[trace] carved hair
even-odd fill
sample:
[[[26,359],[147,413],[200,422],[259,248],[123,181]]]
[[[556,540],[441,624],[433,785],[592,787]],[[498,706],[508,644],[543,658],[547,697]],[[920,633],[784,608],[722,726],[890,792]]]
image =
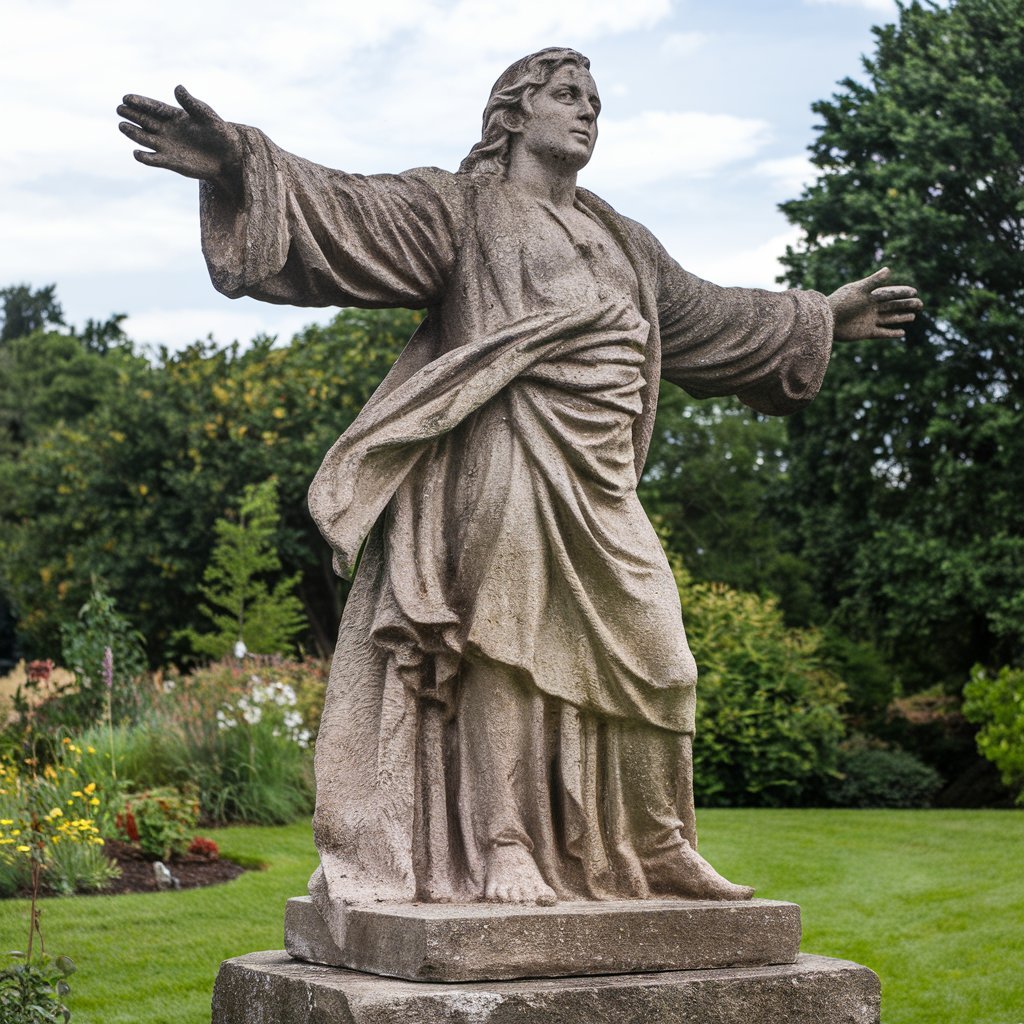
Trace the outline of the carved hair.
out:
[[[564,64],[574,64],[586,70],[590,68],[590,59],[573,49],[554,47],[544,49],[518,60],[503,72],[492,88],[483,116],[482,136],[461,163],[458,173],[506,175],[509,163],[512,136],[521,125],[526,111],[524,101],[549,81],[556,70]]]

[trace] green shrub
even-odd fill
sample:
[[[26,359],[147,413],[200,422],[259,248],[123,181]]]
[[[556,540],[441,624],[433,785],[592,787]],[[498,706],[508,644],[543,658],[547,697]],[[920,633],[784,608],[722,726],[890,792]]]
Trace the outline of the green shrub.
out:
[[[23,954],[13,953],[9,956],[15,961],[0,971],[0,1020],[5,1024],[55,1024],[59,1020],[68,1021],[72,1014],[62,1000],[71,992],[66,979],[77,969],[70,958],[62,956],[53,960],[45,956],[28,961]]]
[[[937,771],[906,751],[860,745],[841,750],[837,767],[841,777],[828,787],[826,801],[836,806],[862,808],[919,808],[928,806],[942,785],[942,780]]]
[[[1005,666],[993,676],[977,664],[972,670],[970,679],[963,691],[963,713],[968,720],[980,726],[976,739],[979,752],[997,768],[1005,785],[1011,790],[1017,803],[1024,806],[1024,669]]]
[[[807,803],[833,773],[844,728],[840,708],[846,693],[842,682],[826,668],[817,631],[787,628],[774,599],[734,590],[724,585],[694,582],[681,567],[675,566],[686,628],[699,671],[696,738],[694,746],[694,782],[696,799],[705,805],[729,806],[746,805],[779,806]]]
[[[198,821],[200,805],[194,792],[183,792],[171,786],[128,795],[117,820],[123,837],[138,845],[144,854],[151,859],[168,860],[186,853],[193,838]]]

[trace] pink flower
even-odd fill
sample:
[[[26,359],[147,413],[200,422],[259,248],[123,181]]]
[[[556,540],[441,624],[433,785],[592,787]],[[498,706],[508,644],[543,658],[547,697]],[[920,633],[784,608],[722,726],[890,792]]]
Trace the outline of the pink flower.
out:
[[[109,691],[113,689],[113,657],[112,650],[108,645],[104,649],[102,669],[104,683]]]

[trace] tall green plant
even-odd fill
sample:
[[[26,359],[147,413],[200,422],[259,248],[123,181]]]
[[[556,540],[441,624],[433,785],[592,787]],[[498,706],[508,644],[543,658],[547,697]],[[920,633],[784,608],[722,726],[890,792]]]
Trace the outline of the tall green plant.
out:
[[[91,596],[81,608],[76,619],[61,626],[62,664],[75,674],[77,689],[61,698],[64,725],[87,726],[106,716],[116,720],[137,718],[140,708],[139,679],[147,672],[143,637],[118,610],[115,600],[99,585],[95,584]]]
[[[216,659],[228,655],[240,640],[248,651],[265,654],[291,653],[294,639],[306,626],[302,605],[294,593],[300,574],[270,580],[281,573],[281,562],[274,543],[279,517],[276,480],[272,478],[262,483],[246,487],[235,518],[218,519],[215,526],[217,541],[200,590],[206,600],[199,608],[214,626],[213,630],[202,634],[190,629],[186,634],[196,652]]]

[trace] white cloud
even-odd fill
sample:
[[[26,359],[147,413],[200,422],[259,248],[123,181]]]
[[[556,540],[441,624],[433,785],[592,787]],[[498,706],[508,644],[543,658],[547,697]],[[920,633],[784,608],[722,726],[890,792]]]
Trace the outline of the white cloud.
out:
[[[287,341],[302,328],[312,323],[326,323],[338,311],[287,307],[269,307],[251,300],[239,300],[236,308],[226,305],[231,299],[218,304],[184,308],[151,308],[132,315],[122,325],[127,335],[140,345],[156,347],[163,345],[172,351],[177,351],[198,340],[204,340],[211,335],[218,344],[223,346],[235,341],[245,344],[260,333],[276,335],[282,341]]]
[[[784,270],[778,260],[788,246],[796,246],[802,235],[800,229],[794,227],[748,249],[739,249],[723,257],[716,257],[702,263],[699,268],[693,268],[700,276],[726,286],[756,287],[777,290],[781,287],[775,280]]]
[[[818,171],[808,157],[803,155],[795,155],[789,157],[770,159],[759,161],[753,168],[753,173],[772,179],[775,184],[789,195],[797,195],[817,177]]]
[[[704,113],[647,111],[627,120],[602,120],[598,144],[592,164],[581,174],[581,184],[598,189],[610,187],[617,189],[644,186],[667,179],[707,177],[726,166],[751,157],[770,140],[769,124],[762,120]]]

